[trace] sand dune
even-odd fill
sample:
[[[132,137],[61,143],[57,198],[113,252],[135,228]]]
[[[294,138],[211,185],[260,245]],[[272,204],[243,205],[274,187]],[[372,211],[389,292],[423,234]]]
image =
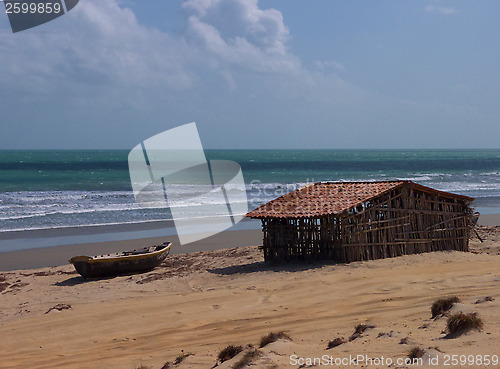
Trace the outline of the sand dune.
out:
[[[210,368],[216,364],[218,352],[228,345],[254,345],[232,359],[220,364],[219,368],[231,368],[250,350],[257,350],[251,362],[259,368],[307,367],[314,358],[337,360],[359,355],[375,360],[368,367],[390,367],[380,358],[391,359],[395,368],[397,359],[406,357],[412,347],[418,346],[425,350],[424,359],[438,360],[439,366],[425,365],[424,367],[443,367],[448,355],[500,355],[500,228],[482,227],[479,234],[487,240],[482,244],[476,239],[471,242],[472,253],[442,252],[347,264],[324,263],[271,266],[264,264],[261,252],[255,246],[171,256],[160,268],[144,274],[85,281],[76,274],[70,266],[0,273],[0,345],[2,352],[1,368],[137,368],[141,366],[160,369],[167,362],[173,363],[179,355],[190,354],[176,368]],[[450,295],[458,295],[462,303],[452,309],[476,313],[484,320],[484,328],[452,339],[445,339],[446,317],[431,318],[430,307],[436,299]],[[353,340],[327,350],[328,342],[338,337],[348,341],[359,323],[374,325]],[[259,339],[266,334],[285,330],[292,340],[280,340],[258,349]],[[353,368],[352,362],[332,367]],[[479,368],[485,365],[470,365]]]

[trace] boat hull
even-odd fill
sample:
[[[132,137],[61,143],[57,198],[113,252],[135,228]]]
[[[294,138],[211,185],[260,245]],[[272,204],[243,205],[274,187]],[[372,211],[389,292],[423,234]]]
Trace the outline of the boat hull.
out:
[[[69,260],[74,266],[78,273],[85,278],[93,278],[115,276],[123,274],[130,274],[150,271],[162,263],[169,254],[171,244],[170,242],[161,246],[156,246],[154,251],[140,253],[126,252],[119,255],[106,257],[99,257],[77,256]]]

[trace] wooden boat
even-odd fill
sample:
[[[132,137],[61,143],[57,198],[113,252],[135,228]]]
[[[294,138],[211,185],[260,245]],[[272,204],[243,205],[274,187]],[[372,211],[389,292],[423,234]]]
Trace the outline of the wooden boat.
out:
[[[135,273],[148,271],[153,269],[163,262],[169,253],[172,242],[166,242],[158,246],[152,246],[137,250],[105,255],[95,256],[75,256],[68,261],[73,264],[78,273],[85,278],[89,278],[110,276],[114,276],[122,274]]]

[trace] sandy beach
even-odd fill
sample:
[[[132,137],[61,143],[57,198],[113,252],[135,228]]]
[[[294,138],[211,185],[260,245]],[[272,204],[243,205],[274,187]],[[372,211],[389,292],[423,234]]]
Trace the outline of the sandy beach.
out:
[[[142,0],[2,0],[0,56],[0,298],[0,369],[421,369],[500,369],[500,62],[499,23],[500,1],[408,1]]]
[[[2,353],[1,368],[211,368],[216,364],[219,352],[228,345],[242,346],[245,350],[233,358],[217,365],[221,368],[231,368],[249,352],[252,367],[261,368],[337,367],[410,368],[414,365],[397,365],[397,360],[405,358],[415,345],[424,350],[425,368],[444,368],[451,355],[500,355],[500,227],[489,225],[477,229],[484,242],[475,237],[470,242],[471,252],[439,252],[348,264],[329,263],[266,265],[255,241],[260,234],[254,231],[227,232],[215,241],[220,250],[171,255],[159,268],[147,273],[96,280],[83,280],[70,265],[32,269],[26,264],[22,269],[0,272],[0,345]],[[454,339],[446,336],[446,315],[431,319],[430,307],[435,300],[447,296],[458,296],[461,300],[451,311],[476,312],[484,323],[483,331],[471,331]],[[259,348],[259,340],[267,333],[285,331],[289,337]],[[33,260],[41,250],[19,251],[19,266],[30,254]],[[349,341],[357,324],[373,326]],[[352,363],[345,360],[358,355],[373,361]],[[345,343],[327,350],[328,343],[340,337]],[[309,361],[329,358],[331,364],[343,359],[341,366]],[[60,253],[62,249],[43,250],[44,255]],[[484,368],[475,361],[469,368]]]
[[[67,264],[69,259],[76,255],[94,255],[112,253],[136,249],[152,245],[158,245],[167,240],[173,243],[171,254],[177,254],[201,251],[206,251],[233,247],[257,245],[262,241],[262,235],[259,229],[250,230],[228,231],[217,234],[199,241],[184,245],[180,245],[177,236],[153,237],[114,241],[85,243],[81,243],[62,246],[47,247],[0,253],[0,271],[7,271],[21,269],[30,269],[51,266],[58,266]]]

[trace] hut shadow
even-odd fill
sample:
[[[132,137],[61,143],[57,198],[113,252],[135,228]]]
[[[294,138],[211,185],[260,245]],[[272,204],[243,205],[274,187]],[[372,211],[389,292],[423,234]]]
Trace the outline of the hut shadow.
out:
[[[272,264],[263,261],[259,262],[255,262],[248,264],[237,265],[220,268],[208,269],[207,272],[220,275],[248,274],[267,271],[276,272],[300,272],[314,269],[318,269],[328,265],[336,265],[340,263],[333,261],[313,261],[309,262],[299,261],[293,261],[276,264]]]

